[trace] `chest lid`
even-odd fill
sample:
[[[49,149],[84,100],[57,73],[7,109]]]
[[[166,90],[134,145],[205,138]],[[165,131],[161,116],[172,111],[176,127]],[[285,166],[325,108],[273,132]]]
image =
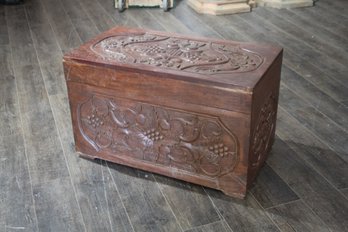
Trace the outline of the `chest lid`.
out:
[[[277,57],[281,54],[282,50],[280,47],[261,44],[248,43],[184,36],[170,33],[120,27],[117,27],[103,33],[64,56],[65,61],[89,63],[93,65],[100,65],[122,70],[146,73],[158,76],[161,78],[172,78],[186,81],[203,83],[230,88],[235,88],[248,91],[252,90]]]

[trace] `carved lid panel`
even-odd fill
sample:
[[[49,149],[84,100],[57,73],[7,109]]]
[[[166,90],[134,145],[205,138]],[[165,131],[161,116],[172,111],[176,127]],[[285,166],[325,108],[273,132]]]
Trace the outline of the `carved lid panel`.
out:
[[[249,90],[253,88],[281,52],[281,48],[273,46],[203,38],[197,38],[179,35],[170,33],[118,27],[105,32],[74,50],[64,56],[64,61],[84,62],[130,71],[147,74],[160,76],[162,78],[172,78],[193,82],[207,83],[210,85],[216,85],[224,87],[238,87]]]
[[[162,36],[151,33],[145,33],[141,34],[112,36],[99,41],[90,48],[104,59],[123,63],[134,64],[141,64],[169,69],[198,73],[207,75],[224,72],[247,72],[255,70],[262,64],[263,58],[257,54],[242,48],[237,45],[213,43],[214,42],[201,41],[194,39],[186,39],[166,36]]]

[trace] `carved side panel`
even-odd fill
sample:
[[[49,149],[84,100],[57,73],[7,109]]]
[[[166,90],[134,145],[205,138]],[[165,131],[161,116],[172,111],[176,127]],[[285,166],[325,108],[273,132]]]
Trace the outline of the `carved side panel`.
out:
[[[259,55],[251,51],[244,49],[237,45],[215,43],[191,39],[187,39],[157,35],[148,33],[143,34],[127,35],[118,35],[106,38],[100,41],[91,47],[92,51],[104,58],[118,62],[132,64],[141,64],[151,66],[161,67],[168,69],[178,70],[204,74],[228,73],[235,72],[248,72],[256,69],[263,63],[263,58]]]
[[[97,151],[107,151],[115,156],[126,156],[132,159],[137,159],[157,165],[172,167],[192,173],[216,178],[231,172],[237,164],[239,160],[238,155],[238,145],[236,137],[215,117],[190,113],[143,103],[138,103],[127,100],[94,95],[85,102],[79,104],[77,108],[78,126],[83,138]]]
[[[272,93],[268,98],[265,103],[262,107],[260,111],[256,126],[254,130],[252,143],[251,148],[251,152],[252,152],[250,157],[251,167],[258,167],[262,159],[266,156],[268,151],[272,144],[272,138],[273,132],[275,128],[276,119],[277,101],[275,96]]]

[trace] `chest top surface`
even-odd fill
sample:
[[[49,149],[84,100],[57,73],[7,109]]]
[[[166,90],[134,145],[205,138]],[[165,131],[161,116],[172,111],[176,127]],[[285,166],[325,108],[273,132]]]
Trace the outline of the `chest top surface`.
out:
[[[141,72],[159,74],[163,77],[177,78],[195,82],[207,82],[213,84],[239,87],[246,88],[253,88],[282,50],[279,47],[267,45],[261,45],[203,38],[198,38],[162,32],[118,27],[105,32],[74,50],[64,56],[64,60],[72,60],[76,62],[87,62],[96,65],[106,65],[112,67],[128,70],[132,69]]]

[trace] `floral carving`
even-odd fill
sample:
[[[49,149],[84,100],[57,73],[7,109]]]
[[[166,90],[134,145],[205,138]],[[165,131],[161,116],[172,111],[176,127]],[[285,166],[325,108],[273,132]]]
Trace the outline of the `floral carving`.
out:
[[[151,105],[143,103],[137,103],[123,99],[110,98],[102,96],[93,96],[85,102],[80,104],[77,108],[78,125],[83,138],[97,151],[106,151],[115,156],[126,156],[132,159],[137,159],[157,165],[167,166],[190,172],[195,174],[216,177],[226,174],[232,171],[238,162],[237,145],[236,137],[216,118],[209,116],[195,114]]]
[[[275,128],[277,103],[276,99],[274,95],[270,95],[266,102],[263,106],[260,111],[258,120],[254,131],[251,150],[252,152],[250,159],[251,159],[251,167],[257,167],[265,156],[271,145],[272,141],[271,141],[273,133]]]
[[[113,60],[124,63],[135,63],[153,66],[204,74],[210,74],[236,72],[246,72],[255,70],[262,64],[263,58],[259,55],[253,52],[243,49],[239,45],[224,44],[172,37],[168,37],[146,33],[145,34],[127,35],[121,35],[109,37],[102,40],[97,43],[91,48],[94,52],[107,59]]]

